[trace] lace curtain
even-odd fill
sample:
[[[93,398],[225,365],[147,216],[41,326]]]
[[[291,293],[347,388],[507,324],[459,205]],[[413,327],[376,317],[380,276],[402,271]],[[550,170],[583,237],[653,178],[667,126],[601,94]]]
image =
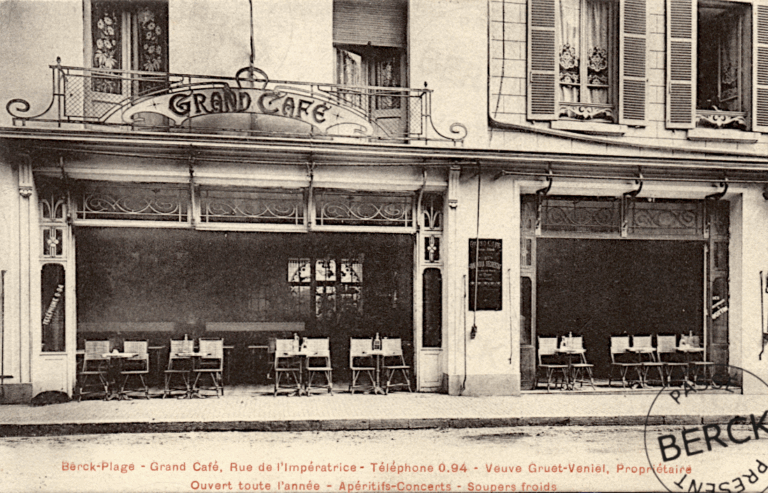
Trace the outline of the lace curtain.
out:
[[[342,85],[357,86],[361,86],[365,85],[362,80],[362,57],[350,51],[336,48],[336,83]],[[364,101],[359,90],[351,90],[349,91],[340,89],[339,94],[340,98],[358,107],[362,107]]]
[[[609,28],[611,16],[611,6],[608,2],[573,0],[560,0],[559,11],[559,20],[560,24],[558,28],[561,44],[558,52],[559,58],[560,101],[564,102],[576,102],[604,104],[608,103]],[[582,80],[582,63],[586,64],[586,80]],[[584,26],[584,39],[582,40],[582,22]]]
[[[739,52],[741,48],[739,41],[739,31],[737,23],[732,21],[723,23],[725,29],[721,32],[725,33],[720,46],[720,84],[719,109],[729,111],[743,111],[739,104],[739,77],[740,59]]]

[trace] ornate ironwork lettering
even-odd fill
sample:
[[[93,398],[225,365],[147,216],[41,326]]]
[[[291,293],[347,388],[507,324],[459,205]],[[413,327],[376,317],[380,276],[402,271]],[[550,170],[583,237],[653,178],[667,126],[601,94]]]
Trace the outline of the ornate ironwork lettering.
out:
[[[132,128],[140,125],[143,131],[177,129],[190,119],[214,114],[249,113],[289,119],[307,124],[296,126],[272,125],[269,118],[260,119],[256,128],[237,119],[222,124],[218,130],[229,132],[240,131],[246,135],[261,134],[289,134],[293,136],[323,134],[333,136],[410,142],[414,141],[449,140],[460,144],[467,135],[467,128],[458,123],[451,124],[448,132],[440,132],[434,125],[431,115],[431,90],[396,87],[365,87],[285,81],[271,81],[261,70],[248,68],[238,71],[235,78],[196,76],[155,71],[155,66],[168,64],[164,57],[158,58],[158,44],[152,50],[148,43],[141,71],[121,70],[121,66],[102,50],[93,68],[86,68],[52,65],[52,98],[48,107],[39,114],[29,115],[30,103],[22,99],[12,99],[5,105],[15,125],[34,121],[70,125],[89,124]],[[243,79],[244,72],[258,73],[259,78]],[[147,16],[142,27],[148,35],[151,22]],[[114,40],[100,39],[102,46],[113,46]],[[160,38],[157,29],[164,30],[156,24],[152,36]],[[196,131],[195,125],[188,124],[184,130]],[[164,118],[148,119],[147,114],[155,114]],[[207,132],[216,131],[217,127],[205,126]]]

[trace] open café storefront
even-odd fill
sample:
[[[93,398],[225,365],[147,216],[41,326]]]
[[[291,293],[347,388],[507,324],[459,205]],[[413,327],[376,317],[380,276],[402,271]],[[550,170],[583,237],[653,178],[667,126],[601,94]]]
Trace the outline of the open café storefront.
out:
[[[137,228],[80,228],[77,232],[77,345],[88,339],[147,339],[150,346],[167,347],[171,338],[223,338],[229,349],[226,362],[230,383],[264,383],[269,370],[268,341],[275,337],[329,337],[336,381],[345,381],[350,337],[400,337],[410,360],[412,343],[412,239],[409,235],[322,233],[303,234],[285,233],[220,232]]]
[[[229,349],[226,362],[230,383],[264,383],[269,370],[268,339],[276,337],[329,337],[336,381],[345,381],[350,337],[401,337],[410,361],[412,354],[412,238],[408,235],[383,234],[220,232],[145,228],[78,228],[77,233],[77,345],[88,339],[147,339],[150,346],[168,346],[170,338],[223,338]]]
[[[41,370],[55,376],[54,366],[68,361],[66,374],[55,385],[64,392],[74,387],[86,341],[109,341],[110,349],[122,350],[126,341],[148,341],[151,385],[161,387],[172,340],[224,339],[224,385],[272,385],[271,367],[276,338],[329,338],[334,383],[341,388],[349,381],[349,338],[399,338],[407,365],[416,370],[414,306],[417,235],[415,225],[416,193],[405,191],[388,192],[321,190],[308,191],[197,187],[193,190],[174,184],[154,184],[71,181],[67,183],[39,178],[40,230],[44,250],[40,267],[42,358],[49,365]]]
[[[522,209],[521,304],[521,376],[523,389],[536,389],[537,343],[539,337],[580,336],[598,388],[606,388],[612,371],[611,336],[652,336],[655,343],[655,335],[698,336],[708,361],[723,365],[728,363],[727,281],[728,277],[728,202],[716,200],[647,200],[626,196],[621,198],[524,196]]]

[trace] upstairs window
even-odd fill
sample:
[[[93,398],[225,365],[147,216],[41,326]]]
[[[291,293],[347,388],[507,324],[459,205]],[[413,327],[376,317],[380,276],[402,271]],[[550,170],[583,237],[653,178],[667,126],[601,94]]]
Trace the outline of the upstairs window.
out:
[[[697,23],[698,27],[697,40],[697,126],[727,127],[747,129],[746,117],[748,96],[745,90],[749,85],[746,61],[750,55],[749,43],[745,43],[745,30],[749,25],[749,7],[738,4],[728,5],[700,2],[697,11]]]
[[[132,70],[147,72],[168,72],[168,0],[125,1],[111,0],[92,0],[90,5],[91,43],[91,67],[103,69]],[[140,76],[138,82],[117,75],[113,77],[94,77],[92,81],[92,91],[101,93],[127,95],[132,94],[143,94],[165,86],[164,77]]]
[[[645,125],[646,103],[646,27],[647,23],[646,0],[529,0],[528,17],[528,120],[553,120],[562,119],[596,121],[607,123],[621,123],[638,126]]]
[[[597,119],[611,122],[615,120],[615,102],[617,63],[616,53],[617,27],[616,14],[613,2],[601,0],[560,0],[559,5],[560,10],[558,31],[559,95],[558,117],[581,119]]]
[[[725,128],[768,132],[768,6],[757,3],[711,0],[668,0],[667,5],[667,128],[690,129],[696,127]]]
[[[406,86],[407,22],[407,0],[335,0],[333,10],[333,39],[336,56],[336,83],[351,88],[339,90],[340,96],[348,103],[357,107],[373,120],[391,137],[403,137],[406,132],[407,93],[388,89]]]

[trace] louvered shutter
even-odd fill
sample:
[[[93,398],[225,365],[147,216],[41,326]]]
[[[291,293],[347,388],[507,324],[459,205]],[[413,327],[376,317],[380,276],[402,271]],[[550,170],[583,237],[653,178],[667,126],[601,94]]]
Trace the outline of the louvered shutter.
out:
[[[768,132],[768,5],[761,3],[753,6],[753,62],[754,72],[752,89],[753,93],[752,99],[753,103],[753,131]]]
[[[556,111],[557,68],[555,54],[555,35],[556,15],[555,0],[529,0],[528,11],[528,81],[527,106],[528,120],[553,120],[557,118]]]
[[[667,128],[693,128],[695,124],[696,68],[696,17],[697,9],[696,0],[667,0],[667,111],[666,124]]]
[[[645,125],[646,116],[647,72],[647,15],[646,0],[622,0],[620,10],[620,59],[619,84],[620,88],[619,101],[619,123],[638,126]]]
[[[407,2],[403,0],[335,0],[333,4],[333,42],[339,44],[362,45],[369,45],[382,47],[406,47]]]

